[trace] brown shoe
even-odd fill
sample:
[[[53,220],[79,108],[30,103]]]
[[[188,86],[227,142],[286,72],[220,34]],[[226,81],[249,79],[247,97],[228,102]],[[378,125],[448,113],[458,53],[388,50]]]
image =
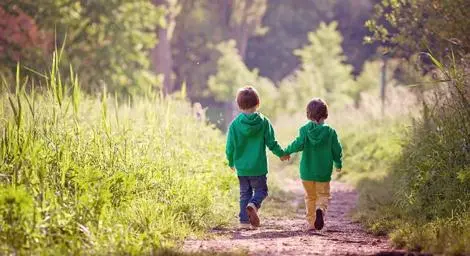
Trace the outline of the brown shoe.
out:
[[[249,218],[251,225],[255,227],[259,227],[260,225],[260,221],[259,217],[257,213],[257,208],[253,203],[249,203],[246,208]]]

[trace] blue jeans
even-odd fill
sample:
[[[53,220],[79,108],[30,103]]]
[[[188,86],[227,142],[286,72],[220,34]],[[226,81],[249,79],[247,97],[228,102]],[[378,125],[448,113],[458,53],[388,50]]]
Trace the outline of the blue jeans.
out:
[[[267,179],[266,174],[262,176],[238,176],[240,187],[240,211],[239,215],[240,223],[249,223],[249,218],[247,213],[246,208],[249,203],[253,203],[258,209],[261,207],[262,202],[268,195]]]

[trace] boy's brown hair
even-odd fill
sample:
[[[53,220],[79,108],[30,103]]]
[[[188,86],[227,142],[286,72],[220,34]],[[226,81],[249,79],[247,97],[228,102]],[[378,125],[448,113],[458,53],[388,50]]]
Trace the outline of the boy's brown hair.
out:
[[[310,101],[307,106],[306,110],[308,119],[313,121],[320,122],[321,119],[326,119],[328,116],[328,107],[326,103],[321,99],[319,98],[315,98]]]
[[[247,86],[238,90],[238,91],[236,99],[238,106],[241,110],[248,110],[253,108],[259,105],[260,101],[258,93],[255,88],[251,86]]]

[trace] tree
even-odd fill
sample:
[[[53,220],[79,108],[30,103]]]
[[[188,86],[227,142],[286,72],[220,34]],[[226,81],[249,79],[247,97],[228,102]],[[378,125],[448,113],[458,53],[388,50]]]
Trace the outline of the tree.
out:
[[[174,91],[173,66],[173,58],[172,53],[171,42],[176,24],[175,18],[179,14],[181,10],[181,6],[178,2],[178,0],[152,0],[155,5],[164,7],[166,11],[164,17],[165,25],[157,28],[157,36],[159,40],[158,44],[154,48],[151,55],[153,64],[155,68],[156,74],[163,74],[163,86],[165,93],[170,93]]]
[[[217,62],[217,73],[209,77],[208,84],[208,91],[217,101],[225,103],[225,122],[227,126],[234,116],[234,101],[238,88],[245,86],[250,85],[256,88],[260,94],[262,110],[266,114],[274,116],[276,107],[275,100],[278,98],[277,89],[269,79],[261,77],[260,78],[256,69],[251,71],[247,68],[238,52],[235,40],[230,40],[230,41],[219,43],[215,48],[221,55]]]
[[[451,46],[466,53],[470,53],[470,22],[467,16],[467,10],[470,9],[470,1],[466,0],[403,0],[399,1],[393,0],[384,0],[375,6],[375,16],[367,22],[367,26],[373,33],[372,37],[367,38],[367,42],[380,42],[394,49],[396,55],[408,56],[423,51],[431,51],[437,58],[446,55]]]
[[[270,30],[263,36],[255,36],[249,39],[246,60],[248,68],[259,68],[262,76],[268,77],[275,82],[279,82],[299,66],[301,62],[291,53],[308,42],[307,33],[318,28],[321,22],[329,23],[336,20],[338,24],[338,29],[342,34],[344,38],[342,45],[345,55],[349,58],[345,61],[354,67],[353,74],[359,74],[365,60],[375,54],[376,44],[363,47],[363,39],[369,32],[364,26],[364,22],[372,16],[372,9],[374,0],[297,0],[293,1],[277,0],[270,0],[262,24]]]
[[[65,42],[65,50],[62,61],[66,69],[68,64],[72,64],[81,77],[82,87],[90,91],[98,90],[101,86],[105,85],[112,91],[117,90],[127,94],[149,89],[149,87],[158,83],[155,75],[150,71],[149,50],[156,44],[155,29],[160,24],[160,19],[164,9],[155,7],[152,3],[147,0],[128,1],[124,0],[44,0],[40,1],[26,0],[5,0],[0,5],[6,12],[11,13],[15,8],[19,8],[34,19],[40,30],[56,35],[57,40],[56,44],[60,46]],[[32,67],[40,71],[50,65],[39,65]]]
[[[29,66],[33,66],[33,63],[38,63],[43,60],[42,55],[50,51],[52,44],[52,39],[51,35],[41,30],[40,29],[33,18],[27,14],[17,6],[12,6],[8,12],[0,4],[0,15],[3,19],[0,19],[0,61],[4,66],[4,68],[0,68],[0,74],[7,75],[7,73],[15,68],[18,62],[20,62]]]
[[[245,58],[248,40],[252,35],[263,35],[267,30],[261,26],[261,21],[266,11],[267,5],[267,0],[223,0],[221,7],[221,13],[220,17],[227,30],[229,31],[229,37],[235,39],[238,51],[243,60]]]
[[[266,35],[253,37],[249,40],[246,58],[247,65],[251,68],[259,67],[261,75],[268,77],[274,81],[280,81],[299,66],[299,60],[291,53],[296,49],[300,48],[304,44],[308,42],[307,35],[308,32],[314,30],[323,19],[331,20],[333,17],[333,1],[327,0],[318,1],[304,0],[289,1],[279,0],[270,0],[266,14],[263,20],[263,25],[269,29]]]
[[[341,45],[343,39],[340,32],[337,31],[337,23],[333,22],[329,24],[321,23],[316,31],[308,34],[309,44],[300,49],[294,51],[294,54],[299,57],[301,64],[301,70],[296,73],[296,80],[318,87],[317,91],[324,93],[324,98],[328,101],[330,105],[342,105],[350,102],[351,100],[347,94],[349,88],[355,84],[352,75],[352,66],[344,63],[346,60]]]
[[[376,2],[381,0],[344,0],[336,2],[334,9],[334,20],[338,21],[338,29],[341,33],[344,39],[342,45],[344,52],[347,57],[347,63],[351,64],[354,68],[353,73],[355,75],[359,75],[363,69],[365,62],[376,54],[378,44],[377,43],[364,46],[364,37],[369,35],[370,31],[364,26],[365,22],[373,16],[373,7]]]
[[[225,32],[218,21],[219,14],[209,0],[181,0],[182,11],[183,15],[176,16],[176,25],[174,35],[171,43],[173,60],[174,58],[173,69],[175,76],[175,85],[186,83],[188,87],[188,93],[191,98],[195,100],[199,100],[204,97],[204,92],[207,87],[207,83],[208,77],[216,72],[216,62],[219,54],[210,46],[222,41],[226,38]]]
[[[223,0],[219,1],[209,0],[180,0],[183,15],[176,16],[176,26],[172,46],[174,61],[173,69],[176,76],[176,84],[182,84],[184,81],[188,86],[190,96],[194,99],[199,99],[205,97],[203,93],[207,87],[207,81],[209,76],[217,72],[216,63],[219,55],[213,46],[223,41],[234,39],[239,54],[244,60],[248,39],[253,36],[261,34],[266,31],[261,27],[261,20],[264,15],[267,4],[267,0]]]

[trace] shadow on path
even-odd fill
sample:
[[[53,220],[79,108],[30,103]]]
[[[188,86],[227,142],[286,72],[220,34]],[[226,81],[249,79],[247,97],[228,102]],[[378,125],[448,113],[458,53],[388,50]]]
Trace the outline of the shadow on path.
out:
[[[325,230],[320,232],[303,232],[306,224],[304,216],[304,210],[292,217],[287,216],[281,217],[265,216],[261,210],[262,227],[255,230],[245,230],[223,229],[213,230],[214,238],[209,240],[186,240],[183,250],[195,252],[203,250],[218,252],[225,252],[233,250],[234,248],[247,250],[248,255],[264,255],[268,256],[281,255],[361,255],[413,255],[398,251],[394,251],[390,246],[386,237],[377,237],[365,232],[359,224],[352,221],[349,214],[355,206],[357,199],[357,194],[352,187],[345,184],[333,181],[331,187],[332,199],[326,215]],[[292,194],[296,201],[283,204],[287,207],[292,207],[292,211],[296,214],[299,207],[303,208],[303,191],[299,181],[286,181],[284,185],[285,192]]]

